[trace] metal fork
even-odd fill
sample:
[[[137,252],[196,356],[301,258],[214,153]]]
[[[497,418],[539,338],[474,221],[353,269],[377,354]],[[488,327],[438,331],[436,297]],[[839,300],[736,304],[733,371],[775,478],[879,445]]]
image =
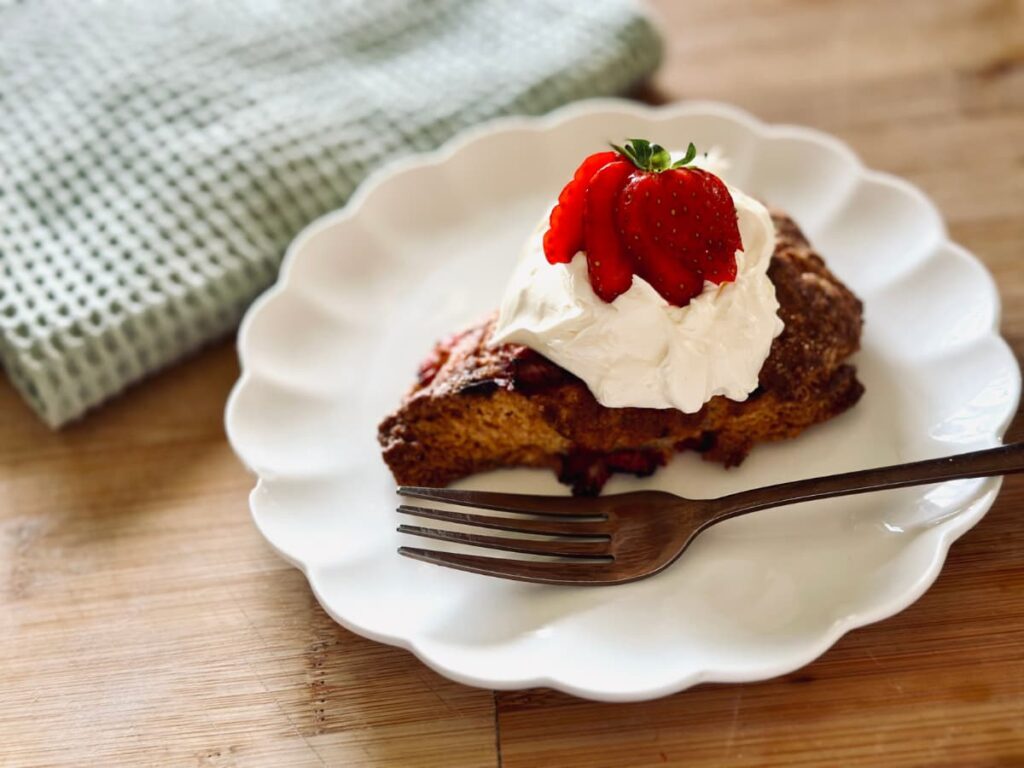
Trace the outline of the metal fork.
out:
[[[768,508],[805,501],[967,478],[996,476],[1024,471],[1024,443],[929,460],[797,481],[746,491],[714,499],[694,500],[659,491],[644,491],[593,498],[576,498],[400,486],[398,493],[403,496],[512,514],[505,517],[402,504],[399,513],[508,534],[530,534],[528,538],[457,531],[403,524],[397,528],[400,533],[483,548],[544,557],[530,560],[401,547],[398,553],[421,561],[485,575],[537,583],[571,585],[612,585],[634,581],[656,574],[674,562],[702,531],[724,520]]]

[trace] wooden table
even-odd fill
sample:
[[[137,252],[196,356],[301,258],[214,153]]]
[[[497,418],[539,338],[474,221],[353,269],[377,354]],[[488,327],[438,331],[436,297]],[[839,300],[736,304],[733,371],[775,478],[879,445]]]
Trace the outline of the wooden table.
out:
[[[245,496],[252,482],[226,445],[221,426],[222,403],[238,372],[233,349],[227,342],[150,381],[62,434],[49,433],[4,383],[0,392],[0,766],[144,764],[218,766],[382,765],[386,766],[867,765],[1024,765],[1024,478],[1012,478],[986,520],[955,545],[938,583],[916,605],[889,621],[853,632],[813,665],[781,679],[749,685],[707,685],[659,701],[629,705],[598,705],[544,690],[494,694],[445,681],[402,651],[370,643],[337,627],[314,602],[302,576],[275,557],[250,524]],[[1024,5],[1013,0],[986,2],[673,2],[662,0],[668,57],[653,86],[660,98],[708,97],[733,101],[766,119],[818,126],[849,141],[869,164],[907,177],[930,193],[946,216],[954,237],[980,256],[997,276],[1004,303],[1004,332],[1020,357],[1024,343]]]

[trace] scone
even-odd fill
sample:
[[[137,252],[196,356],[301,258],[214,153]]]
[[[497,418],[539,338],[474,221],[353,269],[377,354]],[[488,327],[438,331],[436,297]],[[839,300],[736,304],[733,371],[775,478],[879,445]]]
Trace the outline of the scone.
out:
[[[629,158],[641,170],[622,186],[609,214],[628,245],[629,222],[622,209],[626,196],[687,194],[718,182],[738,208],[739,229],[712,233],[723,243],[691,286],[685,278],[666,291],[652,291],[677,265],[664,268],[647,254],[647,265],[627,247],[622,251],[638,268],[627,284],[620,275],[596,276],[592,253],[607,254],[588,237],[591,219],[584,217],[583,246],[573,258],[587,257],[587,285],[580,265],[564,297],[548,289],[537,298],[529,284],[503,305],[502,312],[439,343],[421,367],[418,379],[397,410],[380,423],[379,440],[385,461],[400,485],[442,486],[478,471],[515,466],[550,468],[578,494],[598,494],[612,471],[650,475],[677,451],[691,449],[728,466],[739,465],[756,443],[787,439],[852,407],[864,392],[848,359],[860,346],[862,303],[830,272],[794,222],[780,211],[771,214],[706,171],[682,184],[638,186],[635,178],[652,172]],[[636,335],[634,315],[646,321],[658,316],[670,348],[647,360],[642,353],[647,339],[637,340],[639,350],[615,350],[621,327]],[[550,234],[567,197],[564,191],[542,240],[546,260],[526,271],[528,282],[548,277],[544,269],[567,269],[548,252],[575,248],[579,243],[554,241]],[[769,234],[760,266],[750,267],[758,235],[756,225]],[[718,218],[722,200],[712,199],[711,207],[694,205],[698,219]],[[764,346],[763,350],[733,349],[724,334]],[[707,345],[678,341],[696,327],[710,339]],[[596,310],[581,330],[577,303]],[[678,379],[699,368],[703,376],[696,386]],[[600,343],[579,341],[600,324]],[[583,190],[584,212],[592,217],[599,208],[588,207],[590,188]],[[543,353],[566,359],[581,375],[571,372]],[[531,346],[501,341],[509,336],[529,338]],[[657,207],[644,221],[660,230]],[[523,317],[541,331],[525,333]],[[525,295],[539,307],[523,310]],[[605,297],[588,294],[599,283]],[[694,272],[699,262],[681,262]],[[601,354],[615,357],[602,366]],[[723,355],[729,365],[714,367]]]

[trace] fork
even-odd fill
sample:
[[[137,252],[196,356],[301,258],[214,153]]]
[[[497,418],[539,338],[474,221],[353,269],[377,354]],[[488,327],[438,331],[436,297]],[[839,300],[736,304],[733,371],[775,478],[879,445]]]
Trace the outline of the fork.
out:
[[[652,576],[675,562],[700,533],[723,520],[792,503],[968,478],[996,476],[1024,471],[1024,441],[1000,447],[934,459],[789,482],[710,499],[689,499],[661,491],[642,491],[592,498],[548,496],[402,486],[397,491],[402,496],[508,514],[503,516],[454,511],[449,509],[401,504],[397,512],[416,517],[509,534],[528,534],[528,538],[450,530],[403,524],[397,528],[400,533],[481,548],[543,557],[539,559],[496,557],[401,546],[398,553],[425,562],[484,575],[545,584],[595,586],[621,584]]]

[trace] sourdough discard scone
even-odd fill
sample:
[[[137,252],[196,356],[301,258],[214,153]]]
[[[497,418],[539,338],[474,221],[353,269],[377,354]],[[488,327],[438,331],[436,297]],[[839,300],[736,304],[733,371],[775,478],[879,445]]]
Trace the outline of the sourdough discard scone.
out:
[[[612,471],[650,474],[677,450],[693,449],[728,466],[740,464],[755,443],[788,438],[853,406],[864,391],[847,359],[858,349],[862,322],[861,302],[829,271],[793,221],[725,183],[689,150],[679,161],[657,145],[633,139],[626,146],[587,157],[561,193],[546,223],[529,237],[498,314],[438,344],[398,410],[379,425],[384,458],[400,485],[441,486],[478,471],[507,466],[548,467],[579,494],[598,493]]]
[[[665,463],[675,450],[699,449],[705,458],[731,465],[739,464],[755,443],[795,437],[806,428],[841,413],[857,402],[864,390],[846,359],[858,349],[862,322],[860,301],[828,270],[792,220],[778,213],[772,216],[778,238],[768,273],[775,288],[784,329],[772,344],[771,351],[760,372],[760,386],[743,403],[716,396],[695,414],[668,409],[602,407],[582,381],[537,353],[521,345],[486,346],[495,320],[491,318],[438,344],[400,408],[380,424],[379,438],[384,458],[400,485],[442,486],[472,473],[504,466],[550,467],[578,493],[596,493],[613,470],[646,475]]]

